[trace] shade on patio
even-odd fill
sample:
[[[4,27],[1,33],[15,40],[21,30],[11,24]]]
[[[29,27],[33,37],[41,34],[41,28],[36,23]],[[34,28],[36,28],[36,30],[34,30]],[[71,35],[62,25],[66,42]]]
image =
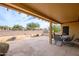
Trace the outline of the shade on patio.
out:
[[[75,34],[75,38],[78,38],[79,33],[78,29],[79,29],[78,25],[79,27],[79,4],[78,3],[74,3],[68,4],[69,3],[65,4],[67,3],[63,4],[49,3],[17,3],[13,4],[9,3],[2,3],[4,4],[0,4],[0,5],[4,6],[17,10],[21,12],[30,14],[38,17],[48,21],[50,22],[50,27],[49,38],[49,42],[52,43],[52,23],[59,23],[63,26],[61,27],[65,26],[69,26],[69,35],[71,35]]]

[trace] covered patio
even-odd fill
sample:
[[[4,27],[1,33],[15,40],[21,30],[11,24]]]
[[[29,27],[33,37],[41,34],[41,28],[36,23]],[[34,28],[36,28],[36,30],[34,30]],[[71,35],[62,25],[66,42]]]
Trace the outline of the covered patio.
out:
[[[30,39],[24,40],[26,39],[17,41],[9,42],[10,47],[8,52],[7,52],[6,56],[79,56],[79,48],[77,47],[72,47],[64,45],[62,47],[54,45],[54,41],[52,41],[52,45],[51,46],[48,42],[48,36],[42,36],[38,37],[34,37]]]
[[[4,4],[0,4],[2,6],[6,6],[4,7],[10,8],[16,10],[20,12],[27,13],[29,14],[37,17],[47,21],[50,23],[49,32],[49,36],[40,37],[40,39],[38,38],[33,38],[36,40],[19,41],[18,43],[14,42],[9,44],[16,47],[11,48],[7,54],[7,55],[11,55],[10,53],[12,53],[12,55],[75,55],[79,55],[78,50],[78,48],[76,47],[71,47],[65,46],[59,47],[54,45],[53,43],[54,41],[52,39],[53,34],[52,29],[52,24],[54,23],[61,24],[62,27],[61,32],[61,36],[63,32],[70,36],[75,35],[74,39],[79,39],[79,30],[78,32],[79,26],[78,28],[79,24],[79,4],[75,3],[77,4],[62,4],[46,3],[47,4],[41,3],[40,4],[38,3],[33,4],[35,3],[17,3],[13,4],[9,3],[2,3]],[[20,54],[20,51],[23,52],[25,52]],[[13,53],[12,51],[15,49],[15,50]],[[63,28],[66,27],[66,29]],[[23,48],[22,49],[22,50],[19,49]],[[40,40],[37,40],[38,39]],[[14,44],[15,43],[17,44]],[[25,47],[26,46],[28,47]]]

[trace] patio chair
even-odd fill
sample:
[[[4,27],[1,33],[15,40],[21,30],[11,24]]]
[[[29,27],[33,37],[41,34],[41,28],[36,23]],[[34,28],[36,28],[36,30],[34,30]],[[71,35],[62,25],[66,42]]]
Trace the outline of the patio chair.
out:
[[[54,33],[54,37],[55,45],[57,45],[62,46],[63,42],[63,41],[60,35],[55,35]]]
[[[74,43],[72,42],[75,36],[73,35],[73,36],[66,39],[66,41],[65,39],[63,43],[66,45],[70,46],[74,46]]]
[[[69,42],[73,40],[75,36],[73,34],[73,36],[68,38],[65,40],[63,41],[68,42]]]

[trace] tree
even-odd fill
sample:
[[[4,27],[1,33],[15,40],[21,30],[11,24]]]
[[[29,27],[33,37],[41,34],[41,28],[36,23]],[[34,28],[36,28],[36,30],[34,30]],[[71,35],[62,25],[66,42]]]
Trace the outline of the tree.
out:
[[[0,30],[9,30],[11,28],[8,26],[0,26]]]
[[[58,27],[57,23],[55,26],[55,23],[52,27],[52,30],[55,32],[60,32],[60,28],[61,29],[59,25]]]
[[[3,30],[3,26],[0,26],[0,30]]]
[[[23,26],[16,24],[18,25],[14,25],[12,28],[12,30],[23,30],[25,28]]]
[[[29,30],[34,30],[40,27],[41,26],[37,23],[33,23],[32,21],[32,23],[28,23],[26,28]]]
[[[8,26],[3,26],[4,30],[9,30],[11,28]]]

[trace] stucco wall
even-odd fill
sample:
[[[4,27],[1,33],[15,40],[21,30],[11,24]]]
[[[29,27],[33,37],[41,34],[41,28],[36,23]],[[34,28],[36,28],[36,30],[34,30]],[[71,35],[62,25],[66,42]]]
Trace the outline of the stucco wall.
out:
[[[62,28],[64,26],[69,26],[69,34],[70,36],[75,35],[75,38],[79,38],[79,22],[76,22],[72,23],[62,24]]]

